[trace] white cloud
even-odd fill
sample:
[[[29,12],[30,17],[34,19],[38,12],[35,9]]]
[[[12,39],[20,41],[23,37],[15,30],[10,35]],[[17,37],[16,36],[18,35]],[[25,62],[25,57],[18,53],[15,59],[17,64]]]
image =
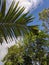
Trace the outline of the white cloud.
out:
[[[1,61],[0,64],[0,65],[4,65]]]
[[[26,8],[25,11],[26,12],[29,10],[37,8],[38,5],[42,3],[43,0],[16,0],[14,1],[17,2],[19,1],[19,6],[24,6]],[[7,11],[9,9],[10,5],[11,4],[13,0],[7,0]]]
[[[8,48],[14,45],[15,43],[15,41],[9,42],[8,40],[8,44],[4,41],[1,46],[1,43],[0,46],[0,61],[3,59],[8,52]]]
[[[20,36],[16,39],[16,42],[14,38],[12,42],[8,39],[8,45],[5,41],[4,39],[4,43],[3,41],[2,46],[0,43],[0,61],[3,60],[3,59],[8,52],[8,48],[9,48],[19,42],[22,43],[23,43],[22,40],[23,42],[23,38],[24,37]]]
[[[7,48],[5,48],[5,47],[0,45],[0,62],[7,53]]]
[[[23,6],[27,9],[25,11],[31,10],[33,7],[33,9],[37,8],[38,5],[41,4],[42,0],[19,0],[21,4],[19,5],[22,6]]]

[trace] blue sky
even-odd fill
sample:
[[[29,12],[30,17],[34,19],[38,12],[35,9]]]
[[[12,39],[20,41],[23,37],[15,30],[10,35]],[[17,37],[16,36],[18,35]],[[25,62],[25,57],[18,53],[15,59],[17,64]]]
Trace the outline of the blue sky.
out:
[[[39,15],[38,17],[39,11],[40,13],[43,9],[48,8],[49,8],[49,0],[43,0],[43,3],[38,5],[38,7],[30,13],[33,14],[35,17],[34,21],[29,24],[30,25],[41,25],[39,26],[41,30],[42,29],[44,28],[42,26],[41,28],[42,22],[43,21],[39,20]]]

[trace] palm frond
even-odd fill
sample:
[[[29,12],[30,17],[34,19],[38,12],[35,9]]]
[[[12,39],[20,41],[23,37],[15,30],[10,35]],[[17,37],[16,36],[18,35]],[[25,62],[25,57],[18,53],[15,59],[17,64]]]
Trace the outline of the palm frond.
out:
[[[28,29],[29,31],[37,31],[37,29],[35,29],[33,26],[27,26],[27,24],[33,21],[34,17],[32,17],[32,15],[28,15],[29,14],[29,12],[26,13],[24,14],[22,14],[24,12],[25,8],[23,7],[22,9],[21,7],[18,7],[19,2],[17,2],[17,4],[15,5],[15,1],[13,0],[13,1],[6,15],[6,0],[3,1],[3,3],[2,3],[1,11],[0,11],[0,42],[3,42],[1,40],[3,40],[3,37],[6,41],[7,42],[7,37],[10,37],[12,39],[13,36],[12,34],[14,33],[15,37],[22,35],[22,34],[25,34],[25,33],[30,33],[28,32]],[[32,30],[32,29],[34,29]],[[34,33],[36,33],[34,32]],[[28,15],[28,16],[27,15]]]

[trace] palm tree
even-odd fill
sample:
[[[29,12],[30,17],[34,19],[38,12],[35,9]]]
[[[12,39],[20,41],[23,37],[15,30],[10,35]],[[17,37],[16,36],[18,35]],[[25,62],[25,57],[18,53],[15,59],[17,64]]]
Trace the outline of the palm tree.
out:
[[[0,12],[0,42],[2,42],[4,38],[5,39],[7,43],[7,37],[10,37],[12,39],[15,34],[15,38],[16,37],[20,35],[22,35],[22,33],[25,34],[25,33],[29,33],[30,30],[34,32],[37,31],[37,26],[27,26],[27,24],[31,22],[32,20],[33,22],[34,17],[31,15],[28,16],[29,12],[28,12],[24,14],[23,13],[25,9],[24,7],[18,7],[19,2],[17,2],[16,6],[15,4],[14,6],[15,2],[14,0],[13,1],[6,15],[6,0],[3,0],[2,6]],[[0,0],[0,1],[1,1],[2,0]],[[13,36],[13,34],[14,34],[14,35]]]

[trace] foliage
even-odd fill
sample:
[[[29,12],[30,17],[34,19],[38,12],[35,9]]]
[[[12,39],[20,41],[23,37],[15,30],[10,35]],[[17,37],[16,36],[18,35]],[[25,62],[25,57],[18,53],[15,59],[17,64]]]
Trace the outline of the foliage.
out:
[[[36,63],[39,62],[39,64],[44,65],[46,65],[48,60],[49,60],[48,58],[47,60],[47,55],[46,57],[47,52],[45,48],[46,47],[48,48],[49,46],[47,47],[47,45],[48,39],[47,41],[48,35],[46,34],[42,31],[38,33],[40,34],[38,35],[34,35],[31,31],[29,35],[28,36],[27,33],[23,39],[23,43],[24,41],[23,46],[20,42],[18,43],[19,47],[18,48],[17,44],[8,49],[8,53],[5,57],[3,61],[5,61],[5,63],[4,65],[6,65],[6,64],[9,65],[8,63],[11,63],[11,65],[33,65],[34,62],[36,64],[34,65],[38,64]],[[32,62],[33,60],[33,64]]]
[[[45,9],[39,13],[39,19],[43,21],[43,25],[45,28],[47,33],[48,31],[49,33],[49,8],[47,9]]]
[[[9,40],[11,37],[11,40],[14,36],[15,34],[15,37],[22,35],[24,35],[25,33],[29,33],[28,30],[34,32],[34,34],[36,30],[37,31],[37,26],[33,27],[35,26],[27,26],[28,23],[32,22],[34,18],[31,14],[29,15],[28,16],[29,12],[29,11],[26,13],[25,14],[23,13],[25,9],[24,7],[18,7],[19,3],[18,1],[15,6],[15,1],[13,0],[13,1],[7,13],[6,12],[6,0],[3,0],[3,1],[0,13],[0,42],[2,42],[4,38],[5,39],[7,43],[7,39],[9,36]],[[36,33],[37,33],[38,32],[36,32]],[[23,33],[24,34],[22,34],[22,33]]]
[[[43,21],[43,25],[45,29],[44,30],[47,34],[48,32],[48,37],[49,35],[49,7],[48,9],[44,9],[43,11],[39,13],[39,19]],[[49,51],[47,54],[47,65],[49,65]],[[47,45],[45,46],[49,47],[49,41],[48,41],[47,40]],[[48,39],[49,40],[49,37]],[[48,50],[49,50],[49,49],[48,48]]]
[[[10,40],[10,37],[12,39],[14,37],[21,36],[19,35],[24,35],[23,40],[23,44],[20,43],[20,42],[8,49],[8,53],[3,60],[4,64],[5,65],[33,65],[35,62],[35,65],[37,65],[37,63],[38,61],[40,65],[49,65],[49,53],[47,52],[46,47],[48,48],[49,46],[49,35],[42,31],[39,32],[37,28],[37,24],[36,26],[27,26],[28,23],[32,22],[34,18],[31,14],[29,15],[28,16],[29,12],[25,13],[26,14],[23,13],[25,9],[24,7],[18,7],[19,3],[18,1],[16,5],[15,6],[15,1],[13,0],[13,1],[7,13],[6,12],[6,0],[4,0],[2,4],[1,10],[0,13],[0,42],[2,42],[4,38],[6,41],[7,43],[7,40],[8,36]],[[46,9],[41,12],[39,14],[41,20],[48,23],[49,25],[48,20],[49,22],[49,9]],[[44,25],[47,30],[47,27],[45,25],[44,23]]]

